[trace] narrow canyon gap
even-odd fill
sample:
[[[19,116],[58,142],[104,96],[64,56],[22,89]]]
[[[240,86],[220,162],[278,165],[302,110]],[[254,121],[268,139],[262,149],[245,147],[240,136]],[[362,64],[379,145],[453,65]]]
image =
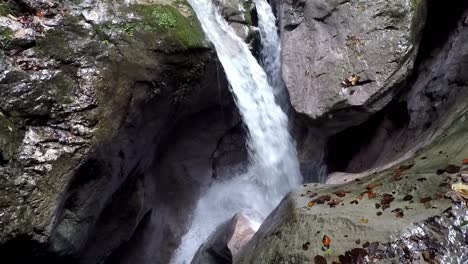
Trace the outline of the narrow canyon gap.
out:
[[[172,264],[189,263],[197,249],[215,229],[218,225],[232,217],[237,213],[241,213],[250,219],[254,229],[258,229],[259,225],[281,200],[285,194],[302,182],[296,151],[288,127],[288,117],[277,102],[284,96],[284,87],[281,78],[280,42],[275,23],[276,19],[270,6],[265,0],[256,0],[261,38],[261,52],[263,69],[252,54],[247,44],[243,42],[221,16],[217,8],[211,1],[201,0],[189,0],[207,36],[213,44],[230,83],[230,87],[243,120],[248,130],[248,147],[251,164],[247,173],[232,176],[229,180],[215,182],[197,204],[189,230],[182,239],[182,243],[176,252]]]

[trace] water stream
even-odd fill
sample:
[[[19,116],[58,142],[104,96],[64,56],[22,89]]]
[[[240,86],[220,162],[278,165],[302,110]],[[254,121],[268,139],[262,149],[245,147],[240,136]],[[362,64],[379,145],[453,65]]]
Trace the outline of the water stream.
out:
[[[250,219],[255,230],[271,211],[290,190],[301,183],[302,179],[300,172],[295,148],[288,130],[288,118],[276,101],[274,97],[280,95],[283,88],[281,77],[280,46],[274,15],[266,0],[256,0],[262,46],[261,50],[263,69],[251,53],[247,45],[237,36],[233,30],[220,15],[216,6],[209,0],[188,0],[197,15],[206,35],[214,45],[217,53],[231,86],[231,90],[248,131],[247,145],[251,163],[247,173],[235,176],[227,181],[219,181],[213,184],[198,202],[188,231],[185,235],[171,262],[175,264],[190,263],[197,249],[221,223],[231,218],[237,213],[241,213]]]

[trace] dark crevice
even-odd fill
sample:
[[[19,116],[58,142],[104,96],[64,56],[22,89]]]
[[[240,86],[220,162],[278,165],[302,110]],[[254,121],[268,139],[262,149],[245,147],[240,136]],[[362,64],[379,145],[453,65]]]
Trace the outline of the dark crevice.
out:
[[[354,169],[349,169],[350,162],[362,150],[371,143],[376,134],[378,129],[385,126],[389,135],[406,127],[409,121],[409,117],[406,102],[392,102],[387,107],[373,115],[373,116],[361,125],[355,126],[341,132],[329,138],[326,149],[327,149],[326,157],[325,159],[330,173],[338,171],[345,172],[361,172]],[[371,167],[378,156],[379,153],[367,153],[369,156],[368,163],[360,166],[363,171]]]
[[[432,52],[437,49],[442,47],[447,41],[451,33],[457,28],[457,24],[462,16],[464,11],[468,8],[468,1],[463,0],[459,0],[447,2],[438,0],[428,0],[427,3],[428,8],[426,25],[424,29],[418,55],[416,62],[416,65],[431,55]]]
[[[365,122],[360,125],[352,127],[329,138],[326,149],[326,156],[325,160],[328,166],[329,172],[341,171],[346,172],[361,172],[373,167],[380,153],[376,153],[377,145],[392,139],[391,137],[397,133],[405,130],[409,121],[409,116],[406,102],[402,100],[407,92],[418,76],[418,72],[416,70],[405,82],[407,88],[400,91],[394,96],[395,99],[389,105],[373,115]],[[454,1],[450,3],[433,0],[428,0],[428,15],[417,57],[415,64],[415,70],[423,62],[429,58],[434,51],[444,46],[447,42],[451,34],[456,28],[464,12],[468,7],[468,1]],[[386,138],[376,140],[376,136],[383,136],[379,132],[383,129],[387,129],[390,127],[386,134]],[[426,94],[428,98],[437,101],[444,100],[433,94]],[[361,159],[361,164],[358,166],[351,164],[358,155]],[[432,122],[428,122],[423,125],[426,129],[432,126]]]

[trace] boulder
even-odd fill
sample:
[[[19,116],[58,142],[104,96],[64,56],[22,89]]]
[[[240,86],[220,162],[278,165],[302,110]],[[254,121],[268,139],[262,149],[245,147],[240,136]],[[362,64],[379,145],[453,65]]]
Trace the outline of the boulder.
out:
[[[255,232],[252,228],[249,220],[240,214],[237,214],[230,220],[220,225],[199,249],[192,260],[191,264],[227,264],[232,263],[233,259],[239,252],[244,245],[251,239]]]
[[[283,78],[289,92],[292,105],[298,113],[305,115],[314,120],[321,120],[320,124],[335,132],[347,127],[361,123],[374,113],[388,104],[410,75],[413,68],[426,15],[426,2],[409,0],[385,1],[291,0],[289,1],[276,1],[280,22],[282,42]],[[348,80],[353,76],[361,78],[353,84]]]
[[[235,259],[234,263],[333,263],[366,263],[365,258],[384,263],[413,263],[425,259],[429,261],[446,261],[450,263],[464,262],[468,259],[466,244],[468,229],[460,227],[468,217],[466,205],[445,196],[450,191],[453,183],[461,181],[464,157],[468,156],[468,122],[463,122],[468,116],[466,111],[446,132],[447,136],[438,140],[409,160],[377,173],[369,172],[360,179],[335,185],[307,184],[286,196],[279,206],[269,216],[252,239]]]

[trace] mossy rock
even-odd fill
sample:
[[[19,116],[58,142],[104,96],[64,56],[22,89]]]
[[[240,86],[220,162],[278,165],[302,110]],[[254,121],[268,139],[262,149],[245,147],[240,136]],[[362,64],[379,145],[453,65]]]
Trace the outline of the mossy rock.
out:
[[[154,33],[165,40],[166,40],[167,44],[176,46],[182,49],[201,48],[206,47],[205,38],[202,28],[198,21],[193,17],[186,17],[176,8],[170,5],[134,5],[133,8],[137,14],[141,17],[140,21],[128,23],[122,26],[124,31],[132,35],[137,32],[142,33]]]

